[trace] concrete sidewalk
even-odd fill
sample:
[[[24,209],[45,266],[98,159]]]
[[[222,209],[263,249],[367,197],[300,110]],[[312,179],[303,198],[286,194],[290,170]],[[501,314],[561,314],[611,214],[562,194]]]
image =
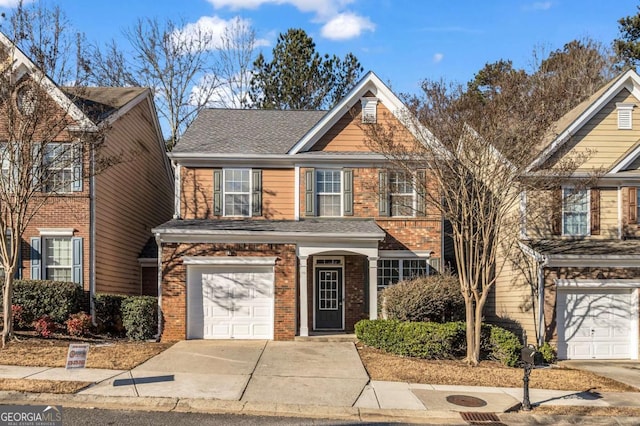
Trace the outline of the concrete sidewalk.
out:
[[[452,386],[376,381],[370,380],[352,343],[237,341],[230,342],[210,341],[178,342],[171,348],[130,371],[88,369],[68,371],[62,368],[0,366],[0,377],[57,380],[71,380],[93,382],[91,386],[75,395],[35,395],[6,392],[0,393],[0,404],[30,401],[63,405],[114,408],[265,414],[375,421],[394,420],[401,421],[461,423],[460,413],[504,413],[519,405],[522,398],[522,388]],[[561,405],[611,407],[640,407],[640,392],[622,393],[602,393],[530,389],[530,400],[533,405]],[[625,424],[640,424],[640,419],[635,418]]]

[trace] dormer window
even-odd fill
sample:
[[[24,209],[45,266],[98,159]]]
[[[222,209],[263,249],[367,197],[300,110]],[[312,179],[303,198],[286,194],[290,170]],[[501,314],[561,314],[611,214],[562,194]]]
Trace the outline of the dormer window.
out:
[[[616,104],[618,116],[618,129],[629,129],[629,130],[633,128],[632,115],[633,109],[635,105],[626,103],[618,103]]]
[[[367,97],[361,99],[362,109],[362,123],[373,124],[377,122],[377,107],[378,99],[374,97]]]

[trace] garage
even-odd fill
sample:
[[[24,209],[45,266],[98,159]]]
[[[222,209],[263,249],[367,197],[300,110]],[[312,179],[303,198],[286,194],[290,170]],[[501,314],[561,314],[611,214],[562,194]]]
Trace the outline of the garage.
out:
[[[559,359],[627,359],[636,357],[638,336],[638,305],[635,288],[594,288],[576,289],[558,288],[557,298],[558,350]]]
[[[187,267],[187,339],[272,339],[274,328],[274,272],[273,261],[269,262],[271,258],[247,259],[238,258],[231,260],[224,258],[211,260],[204,265],[192,264]],[[272,263],[268,267],[265,263]]]

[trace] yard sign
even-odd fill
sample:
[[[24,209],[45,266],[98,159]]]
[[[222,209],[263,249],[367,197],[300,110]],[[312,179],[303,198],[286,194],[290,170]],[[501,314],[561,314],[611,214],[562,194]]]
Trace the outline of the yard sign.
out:
[[[85,368],[89,348],[89,344],[70,344],[66,363],[66,369]]]

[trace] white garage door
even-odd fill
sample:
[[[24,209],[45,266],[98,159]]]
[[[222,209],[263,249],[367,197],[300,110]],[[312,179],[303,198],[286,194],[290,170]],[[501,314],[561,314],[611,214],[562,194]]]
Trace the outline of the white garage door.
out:
[[[557,295],[558,339],[558,356],[562,359],[623,359],[632,357],[631,353],[633,338],[632,339],[633,322],[638,310],[633,297],[633,289],[610,289],[606,291],[598,290],[560,290]]]
[[[188,271],[187,310],[187,339],[272,339],[274,326],[274,273],[272,267],[217,267],[189,266]]]

